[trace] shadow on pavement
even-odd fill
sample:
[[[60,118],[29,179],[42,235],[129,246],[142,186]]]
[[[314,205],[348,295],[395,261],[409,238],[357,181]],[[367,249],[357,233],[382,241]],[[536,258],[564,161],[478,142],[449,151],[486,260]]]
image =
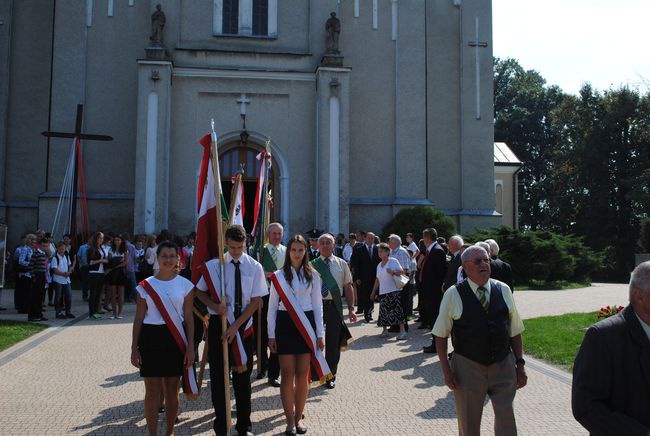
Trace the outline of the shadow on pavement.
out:
[[[421,412],[416,415],[421,418],[429,420],[434,419],[454,419],[457,417],[455,411],[455,404],[453,394],[450,390],[445,397],[437,399],[433,407],[425,411]]]

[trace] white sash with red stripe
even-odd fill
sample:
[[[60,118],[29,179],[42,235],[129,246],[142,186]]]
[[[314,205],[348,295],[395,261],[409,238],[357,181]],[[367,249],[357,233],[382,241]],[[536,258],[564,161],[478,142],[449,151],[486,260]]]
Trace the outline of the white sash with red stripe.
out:
[[[165,322],[183,355],[185,355],[188,342],[183,324],[182,318],[165,293],[160,293],[156,291],[149,281],[149,279],[144,279],[140,284],[150,297],[163,318]],[[198,398],[199,390],[194,365],[190,365],[188,368],[184,368],[182,380],[183,380],[183,390],[187,397],[194,399]]]
[[[243,339],[238,330],[235,339],[231,344],[231,351],[233,358],[235,371],[239,373],[243,373],[247,371],[248,358],[244,347],[243,340],[251,336],[254,332],[252,318],[249,318],[244,328]],[[221,304],[219,293],[217,284],[221,283],[217,269],[219,265],[218,261],[212,263],[212,267],[206,262],[202,269],[202,275],[208,287],[211,298],[218,304]],[[227,320],[229,326],[235,323],[234,309],[232,305],[227,305]]]
[[[317,337],[313,328],[291,289],[291,285],[285,279],[283,270],[278,270],[270,276],[274,289],[278,294],[290,317],[305,342],[311,351],[311,365],[316,374],[312,374],[311,380],[318,384],[324,383],[328,380],[334,378],[322,352],[317,345]]]

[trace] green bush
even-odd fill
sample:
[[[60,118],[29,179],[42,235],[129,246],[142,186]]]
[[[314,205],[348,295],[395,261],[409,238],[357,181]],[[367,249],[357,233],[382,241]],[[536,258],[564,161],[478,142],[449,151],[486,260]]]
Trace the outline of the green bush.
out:
[[[519,231],[505,226],[492,230],[480,230],[466,236],[467,242],[472,242],[488,239],[495,239],[500,247],[499,257],[512,265],[514,281],[518,284],[527,284],[534,280],[540,282],[557,282],[562,281],[585,282],[589,281],[592,274],[603,268],[604,255],[596,252],[584,245],[582,238],[545,231]]]
[[[399,211],[382,229],[382,237],[386,237],[391,234],[396,234],[404,238],[407,233],[413,233],[416,241],[420,239],[422,231],[426,228],[432,227],[436,229],[438,235],[448,238],[456,233],[456,227],[454,222],[442,212],[429,206],[417,206],[406,208]]]
[[[643,253],[650,253],[650,218],[644,218],[640,223],[640,232],[638,244]]]

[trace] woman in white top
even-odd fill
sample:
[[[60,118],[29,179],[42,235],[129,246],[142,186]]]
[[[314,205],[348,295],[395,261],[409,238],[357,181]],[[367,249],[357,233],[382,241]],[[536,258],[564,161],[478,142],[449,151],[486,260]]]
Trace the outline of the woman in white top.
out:
[[[158,271],[159,267],[156,254],[157,250],[156,235],[151,234],[147,236],[145,247],[145,259],[146,263],[147,271],[145,271],[145,278],[151,275],[156,275]]]
[[[371,296],[371,300],[375,300],[377,293],[381,296],[378,326],[382,326],[383,330],[380,336],[384,338],[388,336],[387,328],[392,325],[399,325],[399,334],[396,339],[401,340],[406,338],[405,327],[405,317],[401,302],[401,289],[398,288],[393,278],[394,275],[401,275],[403,271],[397,259],[389,257],[390,251],[389,245],[385,243],[381,243],[377,245],[379,258],[380,256],[381,261],[377,266],[377,273]]]
[[[311,355],[311,350],[299,332],[298,327],[292,320],[274,285],[271,285],[267,322],[268,326],[269,346],[271,352],[278,354],[281,373],[280,393],[287,423],[285,434],[289,435],[306,433],[306,428],[301,423],[308,392],[308,383]],[[296,235],[289,240],[283,269],[275,274],[282,274],[289,285],[284,291],[291,292],[313,328],[317,338],[317,345],[322,352],[324,348],[324,333],[322,311],[321,279],[309,262],[307,241],[300,235]]]
[[[50,264],[52,275],[53,285],[55,292],[55,311],[57,319],[76,318],[71,313],[71,285],[70,276],[73,270],[72,263],[66,250],[66,243],[62,241],[57,244],[56,253],[52,258]],[[63,311],[62,303],[64,303],[65,311],[65,315]]]
[[[171,315],[184,322],[186,337],[191,339],[187,342],[185,355],[183,354],[161,314],[148,291],[141,285],[137,286],[137,307],[133,326],[131,363],[140,370],[140,375],[144,377],[145,389],[144,411],[149,435],[156,435],[160,399],[164,396],[167,426],[167,434],[172,434],[178,411],[179,400],[178,396],[180,379],[185,369],[194,363],[194,348],[193,335],[194,325],[192,313],[193,307],[193,284],[177,274],[176,266],[178,262],[177,245],[167,240],[157,247],[157,257],[160,267],[159,273],[146,279],[147,284],[163,299],[170,304],[165,304]]]
[[[97,319],[101,319],[102,315],[99,311],[99,306],[101,294],[104,287],[105,279],[105,266],[108,262],[108,254],[103,245],[105,235],[101,232],[96,232],[91,237],[87,254],[89,268],[88,285],[90,293],[88,301],[89,307],[89,318]]]

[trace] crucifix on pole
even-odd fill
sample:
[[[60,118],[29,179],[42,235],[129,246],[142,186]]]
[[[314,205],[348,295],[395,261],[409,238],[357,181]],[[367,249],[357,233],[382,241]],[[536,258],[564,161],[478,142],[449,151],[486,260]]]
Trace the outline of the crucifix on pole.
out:
[[[476,119],[479,120],[481,119],[480,103],[480,67],[479,48],[485,48],[489,45],[487,42],[479,40],[479,19],[477,15],[475,18],[475,40],[468,43],[468,46],[475,48],[475,63],[476,85]]]
[[[75,147],[76,157],[73,164],[73,177],[71,199],[71,226],[70,231],[72,236],[76,237],[77,230],[76,219],[76,210],[78,191],[79,178],[81,177],[83,187],[82,190],[82,215],[85,217],[82,232],[85,238],[87,238],[89,230],[85,189],[85,178],[83,172],[81,149],[81,140],[106,141],[110,141],[114,140],[111,136],[82,133],[83,115],[83,104],[78,104],[77,107],[75,128],[74,132],[65,132],[45,131],[40,134],[50,138],[67,138],[75,140]]]

